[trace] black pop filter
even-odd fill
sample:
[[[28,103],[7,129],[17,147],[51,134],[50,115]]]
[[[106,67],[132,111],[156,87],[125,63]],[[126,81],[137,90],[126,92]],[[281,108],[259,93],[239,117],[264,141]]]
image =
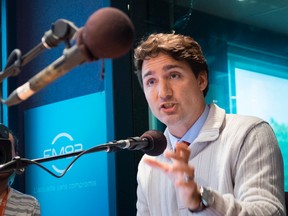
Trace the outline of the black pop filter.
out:
[[[167,142],[166,138],[162,132],[155,130],[149,130],[142,135],[141,138],[147,139],[149,142],[149,146],[141,150],[145,153],[151,156],[157,156],[163,153],[167,146]]]

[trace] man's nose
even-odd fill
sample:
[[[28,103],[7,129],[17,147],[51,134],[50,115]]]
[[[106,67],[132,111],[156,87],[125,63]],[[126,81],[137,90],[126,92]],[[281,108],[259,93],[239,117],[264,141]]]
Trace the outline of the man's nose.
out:
[[[160,80],[162,81],[159,81],[158,90],[158,94],[160,98],[164,99],[169,98],[171,97],[173,92],[171,87],[171,83],[170,85],[167,81],[164,80]]]

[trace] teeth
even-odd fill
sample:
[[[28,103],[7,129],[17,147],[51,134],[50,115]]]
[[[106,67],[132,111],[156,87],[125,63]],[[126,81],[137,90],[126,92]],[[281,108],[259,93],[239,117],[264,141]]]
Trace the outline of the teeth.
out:
[[[171,103],[166,103],[168,104],[164,104],[163,107],[166,108],[170,108],[174,105]]]

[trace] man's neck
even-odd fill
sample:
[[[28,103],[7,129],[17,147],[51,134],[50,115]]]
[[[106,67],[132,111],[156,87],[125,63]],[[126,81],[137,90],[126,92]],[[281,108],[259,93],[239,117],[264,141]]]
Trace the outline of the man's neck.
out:
[[[186,121],[182,121],[180,125],[179,123],[176,125],[167,125],[168,128],[170,133],[174,136],[178,138],[182,138],[186,133],[199,119],[203,114],[205,110],[206,106],[206,104],[203,104],[203,106],[199,111],[194,117],[193,119],[187,119]]]

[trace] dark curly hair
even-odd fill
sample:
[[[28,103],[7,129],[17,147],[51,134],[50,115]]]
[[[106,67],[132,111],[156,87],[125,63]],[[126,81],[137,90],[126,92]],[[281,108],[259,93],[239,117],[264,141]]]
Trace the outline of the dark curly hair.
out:
[[[138,46],[134,51],[134,60],[135,72],[137,76],[141,86],[143,89],[142,70],[143,61],[157,56],[160,52],[168,55],[175,59],[175,60],[187,62],[192,70],[192,71],[197,79],[199,74],[202,72],[206,72],[208,77],[208,66],[205,58],[202,52],[200,45],[191,37],[172,33],[170,34],[159,33],[157,34],[151,34],[146,40],[142,40]],[[202,93],[206,96],[208,89],[208,84]]]

